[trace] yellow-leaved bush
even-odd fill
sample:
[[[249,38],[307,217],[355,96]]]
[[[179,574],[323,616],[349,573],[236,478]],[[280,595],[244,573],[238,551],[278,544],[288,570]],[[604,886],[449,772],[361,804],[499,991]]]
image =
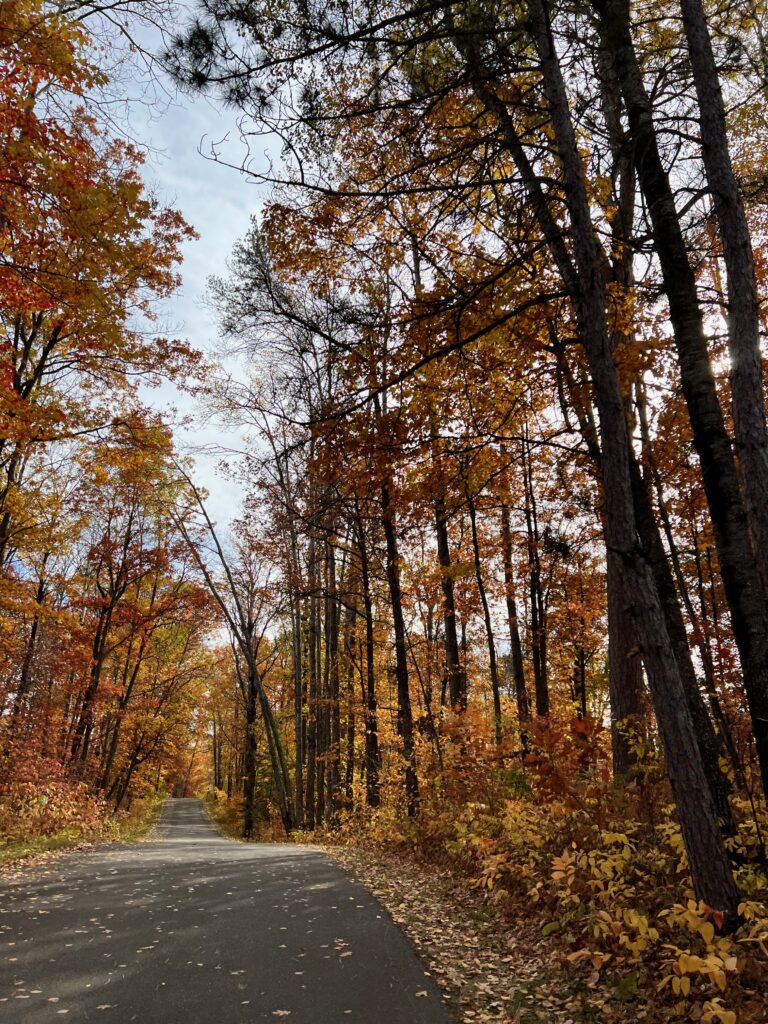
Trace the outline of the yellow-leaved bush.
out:
[[[743,989],[756,988],[768,970],[768,912],[765,875],[759,861],[759,837],[766,822],[757,822],[747,801],[733,800],[739,832],[728,841],[737,866],[737,880],[745,899],[740,908],[743,922],[733,934],[721,934],[722,916],[694,898],[684,846],[659,760],[652,751],[641,752],[643,769],[630,784],[617,788],[603,769],[604,759],[586,757],[580,745],[575,770],[566,743],[553,754],[539,748],[527,757],[499,761],[496,751],[467,735],[449,755],[456,758],[439,780],[435,774],[423,788],[421,815],[415,824],[389,806],[347,817],[336,831],[337,838],[351,842],[374,838],[377,844],[407,843],[429,858],[451,861],[483,899],[496,905],[500,911],[536,926],[568,969],[578,973],[590,989],[603,985],[621,991],[621,998],[644,999],[662,1006],[665,1019],[737,1024],[732,1006],[745,1002]],[[766,1019],[740,1014],[739,1023]]]

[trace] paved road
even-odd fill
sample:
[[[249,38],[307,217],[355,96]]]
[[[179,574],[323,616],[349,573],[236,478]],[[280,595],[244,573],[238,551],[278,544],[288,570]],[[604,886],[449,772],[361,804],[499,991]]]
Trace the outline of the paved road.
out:
[[[374,899],[322,854],[302,846],[233,843],[217,835],[197,800],[171,800],[165,806],[156,840],[140,844],[103,847],[68,857],[49,869],[31,868],[20,878],[0,883],[0,1020],[5,1024],[49,1024],[53,1022],[120,1024],[243,1024],[254,1021],[294,1024],[450,1024],[438,992],[405,939]]]

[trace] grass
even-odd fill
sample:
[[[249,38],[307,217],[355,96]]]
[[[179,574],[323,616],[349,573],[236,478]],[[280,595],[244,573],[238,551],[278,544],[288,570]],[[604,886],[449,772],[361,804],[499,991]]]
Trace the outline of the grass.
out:
[[[70,849],[87,842],[93,841],[97,837],[91,834],[84,833],[79,829],[72,827],[50,836],[30,837],[6,843],[0,842],[0,865],[5,865],[47,852]]]
[[[0,866],[11,864],[46,853],[70,850],[94,842],[138,842],[145,838],[158,820],[166,794],[158,793],[133,802],[129,811],[106,820],[101,830],[84,830],[73,825],[50,836],[31,836],[5,842],[0,835]]]
[[[159,820],[163,805],[168,796],[165,792],[151,793],[142,799],[134,801],[129,811],[111,820],[111,825],[115,832],[110,832],[109,838],[116,841],[129,842],[138,842],[146,838]]]
[[[209,792],[203,797],[203,805],[217,830],[226,838],[243,841],[242,832],[242,802],[219,799],[213,794]]]

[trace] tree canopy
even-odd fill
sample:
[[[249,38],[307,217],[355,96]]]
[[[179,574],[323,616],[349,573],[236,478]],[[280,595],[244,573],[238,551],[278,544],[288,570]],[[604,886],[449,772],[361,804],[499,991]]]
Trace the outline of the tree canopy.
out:
[[[98,815],[164,783],[186,792],[205,783],[214,815],[246,839],[306,832],[413,847],[456,871],[513,914],[532,906],[574,970],[611,971],[658,995],[665,1020],[762,1021],[766,1005],[753,983],[766,966],[765,833],[768,784],[768,433],[765,396],[766,13],[762,3],[509,0],[368,0],[366,4],[198,0],[150,66],[192,97],[202,92],[234,113],[245,149],[240,176],[260,183],[264,200],[223,271],[213,267],[208,296],[221,328],[206,357],[150,329],[158,302],[178,284],[179,246],[195,232],[146,189],[139,147],[118,136],[90,99],[110,77],[93,40],[155,13],[118,4],[112,29],[101,5],[28,1],[5,4],[0,25],[0,307],[3,319],[0,508],[0,739],[7,768],[0,810],[33,816],[43,768]],[[246,496],[231,525],[213,522],[206,492],[162,417],[140,403],[139,382],[165,377],[193,390],[209,414],[248,432],[248,452],[229,468]],[[252,156],[266,137],[275,155],[268,165]]]

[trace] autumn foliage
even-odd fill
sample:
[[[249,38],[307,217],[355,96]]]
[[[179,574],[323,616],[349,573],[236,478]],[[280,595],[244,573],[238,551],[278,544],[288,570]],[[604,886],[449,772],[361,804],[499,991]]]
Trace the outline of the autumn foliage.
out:
[[[177,211],[164,208],[148,193],[141,177],[141,153],[98,120],[98,90],[105,84],[85,22],[48,3],[11,1],[0,12],[0,163],[4,172],[0,209],[0,591],[0,833],[7,841],[64,831],[98,832],[109,813],[177,772],[175,761],[182,762],[210,664],[205,648],[209,607],[205,593],[190,575],[186,548],[168,524],[167,505],[175,500],[172,441],[168,427],[139,403],[138,384],[190,371],[197,358],[186,344],[159,337],[152,331],[153,303],[176,287],[180,243],[194,234]]]
[[[273,128],[285,143],[280,167],[244,161],[244,171],[270,186],[269,200],[211,289],[228,354],[246,363],[244,378],[205,381],[212,406],[254,432],[253,450],[244,467],[248,533],[264,532],[272,593],[257,665],[238,626],[236,673],[215,743],[216,791],[243,801],[247,835],[252,807],[279,813],[286,831],[323,828],[362,843],[394,842],[451,864],[509,915],[532,916],[575,975],[618,1007],[636,1000],[661,1019],[763,1020],[766,1010],[757,982],[765,968],[765,795],[768,779],[768,579],[763,538],[768,495],[764,362],[764,225],[757,198],[765,153],[753,130],[766,116],[761,73],[748,55],[760,36],[761,5],[750,5],[737,27],[723,5],[596,2],[575,8],[534,0],[523,3],[311,5],[209,5],[167,52],[166,63],[185,87],[210,89],[238,108],[245,137]],[[251,684],[270,714],[265,723],[240,718]]]
[[[106,128],[87,102],[105,76],[91,61],[87,27],[52,4],[6,3],[0,27],[0,150],[7,181],[0,202],[0,306],[3,322],[0,464],[0,826],[8,836],[57,830],[74,816],[92,826],[145,791],[206,789],[221,828],[250,840],[296,835],[402,851],[449,868],[485,905],[550,941],[553,965],[603,1019],[764,1022],[768,939],[766,852],[768,765],[768,432],[765,403],[764,6],[626,1],[408,4],[209,3],[163,54],[164,66],[186,90],[208,89],[236,109],[249,150],[243,170],[268,186],[262,207],[209,291],[221,323],[219,370],[152,330],[154,303],[175,287],[180,245],[192,229],[146,192],[138,150]],[[246,496],[231,526],[214,523],[193,466],[176,456],[168,425],[138,402],[138,381],[182,377],[214,415],[248,435],[248,453],[226,467]],[[253,138],[273,130],[284,148],[266,170],[253,157]]]

